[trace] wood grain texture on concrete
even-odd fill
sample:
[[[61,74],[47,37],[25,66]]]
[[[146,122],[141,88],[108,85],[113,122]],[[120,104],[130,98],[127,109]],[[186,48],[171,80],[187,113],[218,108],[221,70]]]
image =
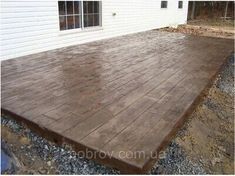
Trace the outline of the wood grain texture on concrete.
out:
[[[147,171],[157,158],[157,154],[172,136],[183,121],[184,117],[193,110],[193,106],[201,95],[226,59],[233,51],[233,40],[219,39],[203,37],[189,36],[181,34],[161,32],[153,30],[145,32],[64,48],[27,56],[2,62],[1,69],[2,69],[1,78],[2,112],[30,124],[29,126],[37,127],[48,138],[52,137],[61,142],[69,142],[79,151],[90,151],[94,154],[92,158],[126,172],[137,173]]]

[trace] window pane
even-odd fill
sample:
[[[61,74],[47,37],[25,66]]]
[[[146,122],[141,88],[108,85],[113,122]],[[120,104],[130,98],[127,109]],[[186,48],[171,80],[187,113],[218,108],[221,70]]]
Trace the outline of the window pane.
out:
[[[94,1],[94,13],[99,13],[99,1]]]
[[[78,1],[74,1],[74,13],[76,14],[80,14],[80,2]]]
[[[67,16],[67,29],[74,29],[74,20],[73,16]]]
[[[183,7],[183,1],[179,1],[178,4],[178,8],[182,9]]]
[[[68,0],[70,1],[58,1],[59,9],[59,13],[60,17],[59,18],[60,26],[60,30],[65,30],[70,29],[81,28],[81,16],[81,1],[77,0],[71,1],[73,0]],[[93,25],[93,19],[89,21],[88,16],[85,17],[87,17],[86,20],[84,18],[84,23],[87,23],[83,26],[87,26]],[[88,2],[87,4],[87,10],[88,8]]]
[[[90,26],[88,27],[93,26],[93,21],[94,15],[88,15],[88,26]]]
[[[66,17],[65,16],[61,16],[59,17],[60,23],[60,30],[65,30],[66,28]]]
[[[73,14],[74,13],[73,10],[73,1],[68,1],[66,2],[67,8],[67,14]]]
[[[88,15],[84,15],[84,27],[88,27]]]
[[[84,5],[83,4],[84,10],[84,27],[99,26],[100,24],[100,15],[102,15],[98,13],[100,13],[100,1],[83,1]]]
[[[88,13],[88,1],[84,1],[83,4],[83,13],[86,14]]]
[[[88,1],[88,13],[94,13],[93,6],[93,1]]]
[[[94,15],[94,26],[99,26],[100,25],[99,22],[99,14],[95,14],[97,15]]]
[[[65,15],[65,2],[64,1],[60,1],[58,2],[59,8],[59,15]]]
[[[167,1],[161,1],[161,8],[167,8]]]
[[[76,15],[75,18],[75,28],[80,28],[80,23],[81,25],[80,20],[81,20],[80,15]]]

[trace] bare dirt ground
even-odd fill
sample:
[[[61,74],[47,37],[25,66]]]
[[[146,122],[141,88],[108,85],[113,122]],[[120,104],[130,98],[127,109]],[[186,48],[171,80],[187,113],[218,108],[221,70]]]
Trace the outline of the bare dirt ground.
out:
[[[191,159],[196,162],[201,162],[203,166],[207,173],[218,174],[234,174],[234,94],[232,95],[227,89],[227,88],[223,90],[221,80],[219,77],[217,81],[210,90],[208,95],[202,103],[197,108],[188,121],[175,140],[184,150]],[[234,60],[228,63],[227,68],[232,66],[231,70],[234,69]],[[227,80],[233,83],[233,79]],[[231,89],[234,87],[231,83]],[[235,78],[232,76],[231,74],[231,78]],[[227,79],[226,77],[221,79]],[[221,76],[226,76],[222,74]]]
[[[149,174],[234,174],[234,95],[235,91],[234,86],[234,56],[231,56],[227,63],[222,69],[215,81],[208,94],[199,105],[188,119],[182,128],[164,151],[165,155],[157,162]],[[5,171],[4,174],[119,174],[119,171],[106,167],[80,157],[73,151],[69,148],[65,146],[60,147],[44,139],[30,131],[27,127],[4,116],[1,120],[1,144],[6,147],[11,156],[15,161],[17,169]],[[191,30],[184,26],[180,26],[178,29],[168,28],[160,29],[166,31],[188,33],[194,35],[215,36],[215,33],[199,28]],[[221,31],[216,37],[231,37],[230,34]]]
[[[226,29],[233,29],[234,27],[234,21],[233,19],[229,19],[225,20],[221,18],[217,19],[203,19],[189,20],[187,23],[187,24],[197,26],[205,26],[216,27],[220,27]]]
[[[235,32],[234,27],[234,21],[232,20],[225,20],[227,21],[221,20],[192,20],[194,21],[189,21],[187,25],[181,25],[177,27],[179,28],[164,28],[160,29],[160,31],[177,32],[181,33],[194,35],[199,36],[205,36],[223,38],[234,39]]]

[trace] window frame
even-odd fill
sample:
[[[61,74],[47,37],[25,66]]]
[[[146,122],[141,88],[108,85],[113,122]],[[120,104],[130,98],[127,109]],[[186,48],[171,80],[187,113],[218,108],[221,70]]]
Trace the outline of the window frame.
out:
[[[183,1],[181,0],[182,1],[178,1],[178,9],[182,10],[183,8]],[[180,2],[181,4],[181,9],[180,6]]]
[[[94,0],[92,1],[97,1],[99,3],[99,7],[97,15],[98,13],[99,15],[99,25],[95,26],[91,26],[85,27],[84,24],[84,15],[83,2],[85,1],[89,1],[89,0],[57,0],[57,9],[59,25],[58,26],[58,30],[62,33],[70,33],[72,31],[94,31],[102,29],[103,24],[102,23],[102,0]],[[65,2],[66,5],[66,2],[69,1],[75,2],[75,1],[79,2],[80,6],[79,9],[80,23],[80,27],[78,28],[74,27],[73,29],[68,29],[67,27],[67,16],[74,16],[78,15],[76,14],[75,13],[71,15],[72,14],[68,15],[69,14],[60,15],[59,10],[59,2]],[[60,17],[66,17],[65,19],[66,21],[66,29],[62,29],[61,31],[60,24]],[[67,11],[67,9],[65,5],[65,11],[66,13]],[[73,20],[75,26],[75,17]],[[93,23],[94,25],[94,22]]]
[[[160,5],[160,8],[163,9],[168,9],[168,1],[164,0],[162,0]],[[165,2],[166,3],[166,7],[161,6],[164,5],[162,3]]]

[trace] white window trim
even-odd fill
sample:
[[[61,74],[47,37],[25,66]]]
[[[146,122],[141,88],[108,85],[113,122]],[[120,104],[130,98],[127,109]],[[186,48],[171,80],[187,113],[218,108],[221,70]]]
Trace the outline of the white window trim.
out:
[[[59,30],[59,35],[65,35],[69,34],[82,33],[91,32],[100,31],[104,29],[102,26],[96,26],[92,27],[88,27],[83,29],[79,28],[72,29],[68,30],[61,30],[63,31]]]
[[[103,30],[103,26],[102,19],[103,16],[102,11],[102,0],[57,0],[57,7],[58,19],[57,17],[58,21],[58,29],[59,35],[63,35],[80,32],[92,32],[96,31]],[[80,1],[81,7],[81,26],[80,28],[76,28],[67,30],[60,30],[59,9],[59,7],[58,2],[61,1]],[[100,16],[99,14],[100,25],[98,26],[96,26],[84,27],[84,22],[83,5],[83,1],[99,1],[100,3],[99,12]],[[67,20],[66,18],[66,22],[67,24]],[[66,10],[67,12],[67,9]]]

